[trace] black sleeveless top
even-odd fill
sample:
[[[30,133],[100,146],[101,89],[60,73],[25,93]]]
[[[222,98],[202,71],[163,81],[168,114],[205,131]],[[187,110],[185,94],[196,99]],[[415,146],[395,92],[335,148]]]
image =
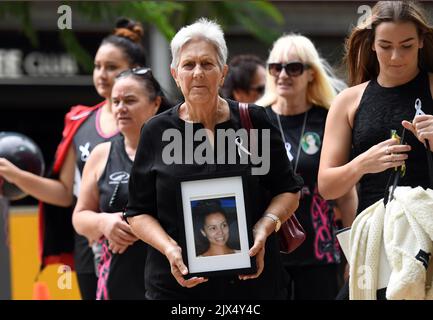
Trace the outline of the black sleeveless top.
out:
[[[73,138],[73,146],[75,150],[76,157],[75,162],[74,195],[78,198],[82,174],[84,166],[93,148],[99,144],[110,140],[118,136],[117,133],[110,136],[104,136],[100,130],[98,130],[99,122],[99,115],[101,111],[101,108],[92,111],[92,113],[79,128]],[[75,243],[74,254],[75,266],[78,273],[94,273],[93,253],[86,238],[75,233]]]
[[[415,102],[418,97],[421,101],[423,111],[427,114],[433,114],[433,103],[431,94],[428,73],[420,72],[416,77],[407,83],[396,87],[387,88],[379,85],[376,79],[370,81],[364,92],[359,106],[355,114],[352,139],[353,151],[353,158],[377,144],[391,137],[390,129],[395,129],[401,137],[403,129],[402,120],[412,121],[416,114]],[[406,130],[405,135],[405,140],[412,148],[406,161],[406,173],[399,181],[400,186],[415,186],[429,187],[428,167],[425,147],[416,138],[410,131]],[[360,181],[358,213],[383,197],[392,168],[383,172],[364,175]]]
[[[108,299],[145,299],[144,274],[144,268],[146,256],[146,244],[139,239],[122,254],[114,254],[106,248],[104,253],[105,265],[107,268],[108,277],[105,284],[108,295]],[[133,162],[126,153],[123,136],[120,136],[111,142],[111,146],[109,155],[106,166],[98,182],[99,192],[99,203],[101,212],[109,213],[122,212],[126,206],[128,198],[128,190],[129,174],[131,170]]]
[[[123,136],[120,136],[111,142],[110,150],[106,166],[101,176],[98,181],[99,193],[99,204],[101,212],[112,213],[122,211],[126,205],[128,198],[128,189],[129,175],[133,162],[126,153]]]
[[[84,166],[91,152],[95,147],[97,145],[104,142],[109,141],[118,136],[118,134],[110,135],[104,135],[99,128],[99,116],[102,109],[98,108],[92,112],[92,113],[80,127],[76,133],[73,139],[73,144],[75,149],[76,157],[76,165],[79,172],[81,178]]]

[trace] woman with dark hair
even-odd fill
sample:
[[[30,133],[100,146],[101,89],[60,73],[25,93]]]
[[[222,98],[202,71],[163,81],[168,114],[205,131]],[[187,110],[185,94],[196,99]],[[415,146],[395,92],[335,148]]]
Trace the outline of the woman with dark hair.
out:
[[[351,87],[340,93],[332,103],[326,125],[319,172],[319,191],[325,199],[335,199],[346,193],[359,183],[359,197],[358,214],[382,198],[391,172],[405,165],[405,174],[400,177],[399,185],[425,188],[430,187],[428,174],[429,170],[426,156],[425,141],[428,140],[430,147],[429,152],[433,150],[433,74],[433,31],[419,5],[413,2],[399,1],[379,1],[373,8],[371,17],[364,24],[354,28],[346,43],[346,60]],[[404,129],[411,131],[405,133],[405,144],[400,144],[399,140],[391,137],[391,131],[396,131],[399,136],[403,136]],[[383,292],[378,292],[381,298]]]
[[[100,143],[113,139],[118,133],[115,119],[112,111],[111,92],[115,76],[127,69],[138,66],[145,66],[146,60],[142,43],[143,29],[139,23],[125,19],[119,20],[113,33],[102,40],[94,59],[93,81],[97,92],[105,100],[92,107],[80,105],[73,107],[65,117],[65,126],[63,132],[63,138],[57,149],[53,168],[47,178],[41,177],[19,169],[5,159],[0,159],[0,175],[10,182],[16,185],[26,193],[40,200],[39,209],[42,234],[41,262],[42,267],[54,263],[62,263],[70,266],[76,270],[82,299],[89,300],[95,298],[97,279],[95,273],[94,259],[92,251],[87,240],[74,232],[71,221],[71,216],[76,197],[78,196],[83,168],[93,148]]]
[[[221,206],[219,200],[209,200],[207,201],[200,201],[198,205],[194,208],[194,212],[198,215],[198,225],[200,239],[205,239],[205,245],[201,252],[197,252],[197,255],[202,257],[237,253],[239,251],[229,246],[230,235],[230,222],[228,216],[225,211]]]
[[[250,55],[237,55],[232,58],[229,64],[228,73],[221,89],[221,93],[222,97],[246,103],[253,103],[259,99],[263,95],[265,87],[265,63],[257,56],[248,54]]]
[[[97,299],[145,299],[144,281],[145,244],[137,239],[129,227],[122,219],[121,213],[126,205],[128,194],[128,185],[129,175],[135,155],[141,128],[146,121],[158,111],[162,111],[170,107],[165,99],[159,84],[153,76],[150,69],[143,68],[124,71],[116,78],[112,92],[113,111],[121,136],[113,141],[100,144],[93,150],[84,168],[81,191],[73,215],[73,224],[78,233],[86,237],[90,243],[99,241],[102,245],[104,253],[98,267],[98,282]]]

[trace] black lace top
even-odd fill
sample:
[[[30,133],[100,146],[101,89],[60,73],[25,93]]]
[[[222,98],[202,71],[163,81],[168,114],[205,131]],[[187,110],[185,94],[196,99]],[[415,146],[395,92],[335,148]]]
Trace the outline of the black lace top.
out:
[[[395,129],[401,137],[403,128],[401,124],[402,120],[411,121],[415,115],[415,102],[418,97],[422,103],[422,110],[427,114],[433,114],[433,103],[429,85],[429,80],[427,72],[420,72],[416,77],[407,83],[396,87],[388,88],[380,86],[376,79],[370,81],[364,92],[354,120],[352,140],[354,157],[366,151],[373,146],[391,137],[390,129]],[[426,152],[424,147],[410,131],[406,130],[405,141],[413,148],[408,154],[407,167],[405,176],[400,179],[399,185],[429,187],[429,182]],[[358,213],[383,197],[386,186],[391,169],[380,173],[364,175],[360,181],[359,190],[359,200]]]

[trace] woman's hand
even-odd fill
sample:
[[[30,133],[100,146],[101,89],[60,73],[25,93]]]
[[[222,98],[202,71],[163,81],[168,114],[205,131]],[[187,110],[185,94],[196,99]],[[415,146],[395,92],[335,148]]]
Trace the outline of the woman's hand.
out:
[[[120,245],[117,243],[113,242],[109,240],[108,241],[109,246],[108,247],[111,252],[115,254],[120,254],[124,253],[129,246],[130,245]]]
[[[257,270],[255,274],[239,275],[239,279],[242,280],[254,279],[260,276],[264,269],[264,265],[265,247],[266,242],[269,232],[267,223],[264,222],[269,219],[265,219],[261,218],[256,224],[253,230],[254,243],[249,252],[250,257],[256,257],[256,264]],[[275,223],[271,222],[271,228],[273,228]],[[274,229],[272,229],[272,233]]]
[[[419,141],[425,145],[425,140],[429,140],[430,149],[433,153],[433,115],[420,115],[415,117],[412,123],[406,120],[402,121],[403,127],[412,132]]]
[[[108,240],[109,244],[109,249],[114,253],[122,254],[127,248],[129,246],[139,239],[133,234],[133,233],[130,227],[127,223],[122,220],[122,215],[119,211],[118,213],[106,214],[103,213],[103,222],[102,231],[104,235]]]
[[[411,150],[411,147],[408,145],[400,145],[397,139],[391,138],[373,146],[368,150],[357,157],[360,163],[359,165],[362,173],[364,174],[371,173],[377,173],[382,172],[390,168],[397,167],[404,165],[404,161],[408,158],[407,152]]]
[[[21,169],[20,169],[5,158],[0,158],[0,176],[2,177],[6,180],[11,183],[15,183],[15,179],[18,175],[20,173]]]
[[[165,255],[169,261],[172,275],[174,276],[176,280],[182,287],[191,288],[201,283],[208,281],[208,279],[203,277],[193,277],[187,280],[183,277],[188,274],[188,270],[184,263],[182,258],[181,249],[177,244],[173,244],[165,251]]]

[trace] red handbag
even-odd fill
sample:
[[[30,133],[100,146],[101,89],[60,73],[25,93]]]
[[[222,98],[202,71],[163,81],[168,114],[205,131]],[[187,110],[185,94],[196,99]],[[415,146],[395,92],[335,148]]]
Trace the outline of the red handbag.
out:
[[[278,232],[280,249],[280,252],[288,254],[292,252],[302,244],[306,238],[305,231],[294,214],[282,224]],[[239,103],[240,120],[243,128],[247,129],[248,131],[253,128],[251,120],[247,103]]]
[[[306,237],[305,232],[302,226],[299,222],[294,213],[289,219],[282,224],[280,229],[278,232],[279,238],[280,252],[288,254],[292,252],[301,245],[304,241]]]

